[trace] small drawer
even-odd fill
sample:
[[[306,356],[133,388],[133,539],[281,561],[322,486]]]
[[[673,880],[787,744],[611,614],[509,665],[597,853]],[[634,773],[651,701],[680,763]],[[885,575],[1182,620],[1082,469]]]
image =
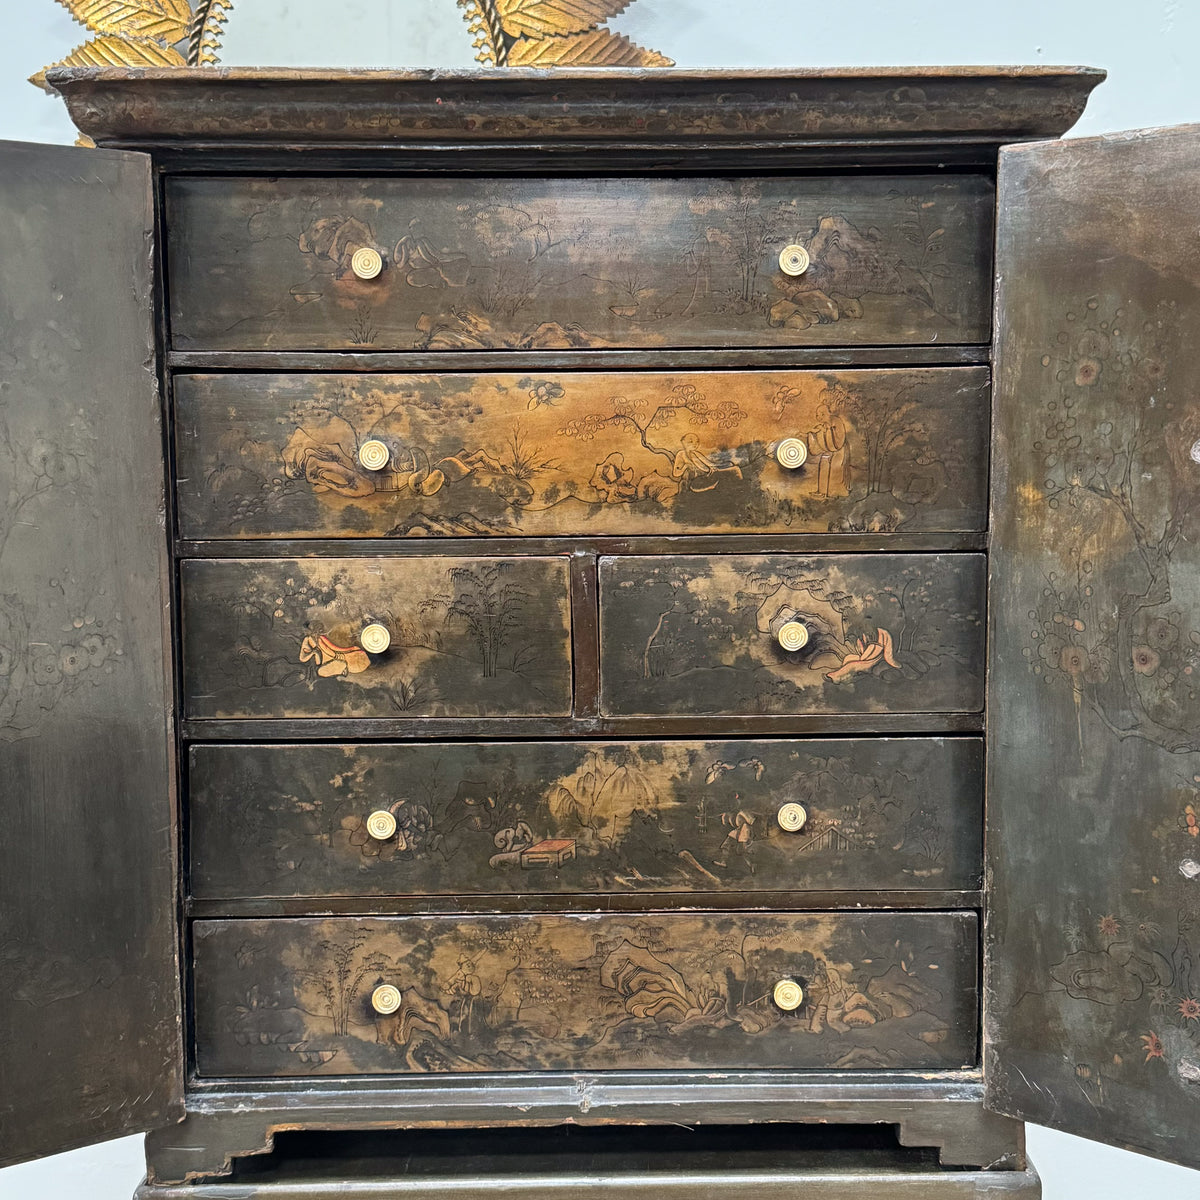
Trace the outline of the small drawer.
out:
[[[904,370],[653,373],[180,375],[174,378],[178,517],[184,538],[687,534],[759,532],[959,532],[985,529],[990,382],[986,368],[929,368]]]
[[[186,715],[199,718],[284,717],[558,716],[571,714],[570,610],[567,560],[561,557],[477,558],[419,556],[403,558],[219,560],[189,560],[182,563],[183,683]]]
[[[605,557],[600,562],[601,708],[606,715],[978,712],[982,709],[984,677],[985,557],[978,554],[864,554],[858,555]]]
[[[982,744],[978,738],[880,739],[377,745],[193,745],[189,759],[190,887],[197,898],[573,893],[975,889],[981,884]]]
[[[237,350],[553,350],[607,347],[762,347],[984,343],[990,340],[990,286],[994,185],[984,174],[722,178],[526,178],[404,177],[170,178],[165,186],[171,337],[178,348]]]
[[[196,1062],[201,1078],[673,1068],[959,1069],[976,1064],[978,924],[975,913],[653,914],[213,920],[193,924]]]

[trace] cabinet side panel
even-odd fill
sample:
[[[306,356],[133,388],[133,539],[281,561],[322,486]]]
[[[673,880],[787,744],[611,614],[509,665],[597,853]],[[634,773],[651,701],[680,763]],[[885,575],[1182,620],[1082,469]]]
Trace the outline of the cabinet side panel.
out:
[[[1008,149],[1001,156],[989,734],[989,868],[993,891],[987,950],[985,1063],[991,1103],[998,1111],[1182,1162],[1200,1165],[1200,826],[1200,239],[1200,129],[1192,128]]]
[[[152,189],[145,156],[0,144],[0,692],[0,1044],[0,1165],[147,1128],[169,1117],[181,1093],[174,895],[175,855],[168,711],[164,683],[164,554],[162,438],[152,325]]]

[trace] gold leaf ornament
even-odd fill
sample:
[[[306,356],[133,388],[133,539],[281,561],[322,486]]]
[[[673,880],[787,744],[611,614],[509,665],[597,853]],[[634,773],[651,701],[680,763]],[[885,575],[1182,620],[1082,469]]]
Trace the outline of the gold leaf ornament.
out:
[[[185,36],[192,17],[191,9],[187,0],[58,0],[76,21],[98,34],[112,34],[130,38],[148,38],[169,45],[180,40]]]
[[[181,53],[170,47],[148,39],[129,39],[115,35],[104,35],[92,39],[78,47],[62,59],[41,70],[29,79],[37,86],[45,88],[45,72],[53,67],[124,66],[135,67],[186,66],[186,61]]]
[[[664,67],[673,65],[673,61],[657,52],[637,45],[626,37],[602,28],[577,35],[536,39],[524,38],[518,39],[509,50],[507,65],[511,67],[533,67],[574,65]]]
[[[630,0],[495,0],[495,8],[504,32],[513,37],[529,36],[535,38],[583,33],[618,15],[628,7]]]
[[[530,67],[579,66],[625,66],[662,67],[674,65],[673,60],[650,49],[644,48],[603,27],[602,23],[623,12],[631,0],[457,0],[473,37],[477,61],[487,66]]]

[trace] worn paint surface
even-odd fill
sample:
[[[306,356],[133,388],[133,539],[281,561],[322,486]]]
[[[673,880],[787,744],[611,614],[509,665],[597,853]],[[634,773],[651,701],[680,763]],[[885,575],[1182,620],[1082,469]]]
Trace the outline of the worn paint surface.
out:
[[[183,565],[185,707],[190,716],[450,716],[565,715],[571,712],[570,616],[566,558],[472,559],[424,556],[403,559],[191,560]],[[358,645],[363,628],[381,623],[390,634],[390,646],[380,653],[369,653]]]
[[[603,558],[600,567],[601,655],[601,707],[606,714],[978,711],[983,703],[984,559],[978,555],[681,556]],[[785,650],[776,639],[782,624],[803,623],[809,642],[799,650]]]
[[[164,560],[162,436],[151,321],[152,198],[149,167],[141,156],[5,144],[0,150],[0,653],[0,1041],[0,1164],[145,1129],[168,1118],[181,1105],[181,1044],[176,954],[173,788],[164,658]]]
[[[381,745],[194,746],[189,770],[191,889],[199,897],[655,891],[974,888],[979,885],[982,760],[980,740],[916,738],[875,740]],[[397,829],[384,839],[370,836],[366,819],[377,809],[392,813]],[[785,832],[777,817],[782,805],[803,804],[807,818],[801,828]]]
[[[990,382],[983,367],[900,371],[450,374],[428,375],[184,375],[174,379],[180,529],[184,537],[523,535],[664,533],[970,531],[985,527]],[[797,470],[779,465],[773,450],[785,437],[803,440],[809,459]],[[390,455],[381,470],[362,467],[358,452],[368,441],[382,441]]]
[[[175,178],[166,186],[172,339],[177,347],[199,349],[547,350],[611,346],[692,347],[985,342],[990,332],[989,272],[994,186],[984,174],[858,177],[851,188],[841,177],[725,179],[281,178],[272,180]],[[800,277],[781,271],[779,252],[796,241],[806,246],[812,263]],[[353,254],[364,247],[378,252],[385,265],[375,278],[363,280],[352,271]]]
[[[451,1072],[658,1067],[963,1067],[976,1061],[977,925],[975,914],[647,914],[631,916],[436,917],[200,922],[194,926],[198,1069],[205,1076]],[[807,989],[802,1007],[785,1014],[771,999],[780,978],[793,978]],[[376,1015],[369,1000],[375,987],[389,984],[401,991],[401,1007],[387,1016]]]
[[[1200,1162],[1200,681],[1200,253],[1197,241],[1200,129],[1191,128],[1007,151],[1001,169],[1000,307],[989,761],[993,892],[989,953],[988,1083],[991,1103],[1002,1111],[1193,1164]]]

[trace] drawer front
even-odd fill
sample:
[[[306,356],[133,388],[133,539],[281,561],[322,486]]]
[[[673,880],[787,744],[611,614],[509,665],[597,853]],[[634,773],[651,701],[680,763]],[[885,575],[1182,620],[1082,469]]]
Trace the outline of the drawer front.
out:
[[[395,895],[933,889],[971,889],[980,886],[983,744],[977,738],[806,741],[331,745],[200,745],[191,747],[189,773],[191,889],[198,898]],[[378,829],[369,820],[376,811],[391,815]]]
[[[983,175],[726,179],[330,178],[178,178],[167,180],[167,220],[172,338],[177,347],[203,349],[541,350],[592,347],[684,347],[984,343],[990,339],[990,275],[994,187]],[[779,252],[797,241],[806,247],[812,263],[801,276],[783,273]],[[375,278],[361,279],[352,267],[356,250],[376,250],[384,265]]]
[[[601,706],[607,715],[976,712],[983,708],[985,557],[977,554],[865,554],[861,555],[605,557],[600,564]],[[793,651],[780,644],[800,624],[807,643]]]
[[[185,711],[191,717],[359,716],[370,717],[570,715],[571,671],[568,565],[565,558],[462,558],[425,556],[401,559],[191,560],[182,563],[183,658]],[[391,643],[382,653],[367,653],[358,642],[365,626],[384,625]]]
[[[196,1066],[201,1077],[285,1076],[667,1068],[961,1068],[976,1063],[977,920],[973,913],[719,914],[648,913],[643,915],[426,917],[204,921],[194,924]],[[800,983],[806,994],[800,1008],[785,1013],[773,1001],[774,986],[785,978]],[[385,1017],[375,1014],[370,997],[380,984],[398,989],[399,1006]]]
[[[754,372],[375,375],[320,374],[186,375],[175,378],[178,521],[183,537],[667,534],[743,532],[970,531],[985,529],[989,410],[988,372],[983,367],[915,370]],[[808,459],[797,468],[780,465],[775,450],[786,438],[799,440]],[[359,453],[368,442],[383,443],[387,461],[373,469],[362,465]]]

